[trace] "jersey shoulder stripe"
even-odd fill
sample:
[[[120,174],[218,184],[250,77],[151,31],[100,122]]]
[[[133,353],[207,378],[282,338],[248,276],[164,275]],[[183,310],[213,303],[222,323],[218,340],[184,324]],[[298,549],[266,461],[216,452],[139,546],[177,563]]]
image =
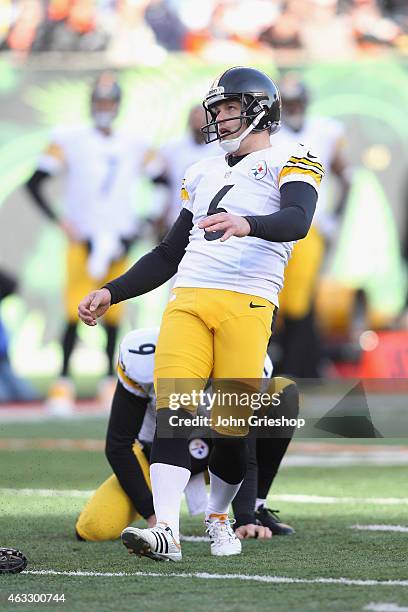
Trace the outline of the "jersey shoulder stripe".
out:
[[[125,388],[130,392],[140,397],[148,399],[149,397],[145,390],[136,382],[128,377],[120,363],[117,366],[117,374],[120,381]]]
[[[312,169],[304,168],[298,165],[296,166],[285,166],[280,172],[278,181],[280,186],[281,186],[283,178],[289,176],[294,177],[291,175],[305,175],[311,177],[319,186],[323,175],[316,171]]]
[[[306,157],[301,157],[291,156],[287,163],[288,165],[299,164],[303,164],[307,166],[312,166],[324,173],[323,165],[319,162],[315,161],[315,162]]]
[[[190,200],[190,196],[188,191],[186,187],[186,179],[183,179],[181,189],[180,197],[183,202],[188,201]]]
[[[297,148],[287,151],[292,154],[287,156],[285,161],[282,165],[278,177],[278,185],[280,189],[286,183],[292,181],[303,181],[307,182],[318,189],[324,174],[324,168],[318,156],[312,151],[302,144],[298,144]]]

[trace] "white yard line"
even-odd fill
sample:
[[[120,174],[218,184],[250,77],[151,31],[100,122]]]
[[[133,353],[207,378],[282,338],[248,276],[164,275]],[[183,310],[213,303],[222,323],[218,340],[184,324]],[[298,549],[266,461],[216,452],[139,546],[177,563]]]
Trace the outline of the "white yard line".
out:
[[[393,532],[399,532],[408,533],[408,527],[399,525],[376,524],[366,525],[361,525],[357,524],[352,526],[351,525],[351,529],[366,531],[370,531]]]
[[[358,503],[374,505],[408,505],[408,498],[400,498],[388,497],[382,498],[360,497],[346,497],[324,496],[296,494],[284,494],[280,495],[273,495],[273,501],[280,501],[292,503],[315,504],[354,504]],[[89,498],[94,492],[94,490],[85,490],[69,489],[71,490],[24,488],[20,489],[14,488],[0,488],[0,494],[21,496],[56,497],[66,497]]]
[[[184,535],[180,534],[180,540],[183,542],[205,542],[209,543],[210,541],[208,537],[204,536],[192,536]]]
[[[252,575],[232,574],[213,574],[204,572],[190,573],[186,573],[130,572],[132,573],[120,572],[115,573],[107,572],[77,571],[35,570],[26,570],[21,574],[42,575],[55,575],[81,577],[155,577],[164,578],[169,577],[207,579],[252,581],[265,583],[286,584],[324,584],[331,585],[336,584],[348,586],[397,586],[408,587],[408,580],[364,580],[341,578],[318,578],[310,579],[279,576]]]
[[[391,603],[376,603],[372,602],[362,609],[365,610],[375,612],[408,612],[408,607],[401,607],[397,604]]]
[[[273,495],[273,501],[281,501],[293,503],[318,504],[344,504],[359,503],[379,505],[404,505],[408,504],[408,498],[392,498],[394,497],[380,498],[344,497],[324,496],[293,494],[284,494],[280,495]]]
[[[20,489],[10,488],[0,488],[0,494],[18,496],[47,497],[63,497],[86,498],[90,497],[94,492],[94,490],[78,490],[74,489],[70,490],[46,489],[38,489],[24,488]]]
[[[100,405],[98,401],[92,400],[84,400],[76,404],[73,411],[69,414],[65,415],[57,415],[50,412],[44,404],[38,403],[24,407],[18,404],[2,405],[0,409],[0,422],[5,423],[49,422],[58,422],[60,423],[84,419],[85,418],[106,418],[108,414],[108,410]]]
[[[352,452],[333,452],[325,454],[320,454],[315,456],[303,454],[290,454],[286,455],[282,463],[282,467],[317,467],[332,468],[346,466],[365,466],[374,465],[387,466],[408,465],[408,453],[406,450],[400,451],[385,450],[370,453]]]

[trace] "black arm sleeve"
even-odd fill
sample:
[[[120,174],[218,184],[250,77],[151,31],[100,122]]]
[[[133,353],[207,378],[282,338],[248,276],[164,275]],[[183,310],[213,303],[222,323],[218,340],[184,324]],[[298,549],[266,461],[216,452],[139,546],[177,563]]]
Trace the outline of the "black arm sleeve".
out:
[[[133,450],[133,446],[141,428],[149,400],[134,395],[125,389],[122,384],[118,381],[112,404],[111,412],[106,439],[106,456],[120,484],[132,502],[135,508],[145,519],[154,514],[152,495],[143,473],[142,467]]]
[[[112,295],[111,303],[115,304],[130,298],[144,294],[160,286],[170,279],[177,271],[180,262],[184,255],[189,239],[189,235],[193,225],[191,212],[183,208],[178,218],[164,239],[157,247],[137,261],[126,273],[105,285]]]
[[[284,184],[280,190],[281,197],[280,206],[281,210],[275,213],[269,215],[257,216],[245,216],[251,228],[250,236],[261,238],[268,241],[275,242],[288,242],[304,238],[307,234],[311,225],[316,206],[317,198],[317,192],[310,184],[300,181],[296,181]]]
[[[42,192],[41,186],[45,179],[49,178],[51,175],[47,172],[40,170],[36,170],[34,173],[26,183],[26,187],[28,191],[39,208],[48,218],[55,222],[58,222],[58,218],[56,214],[52,209],[50,205],[45,198]]]
[[[249,449],[247,469],[245,477],[239,490],[232,503],[235,520],[234,530],[243,525],[255,524],[255,505],[257,494],[257,483],[258,477],[257,473],[256,438],[252,431],[248,439],[248,451]]]

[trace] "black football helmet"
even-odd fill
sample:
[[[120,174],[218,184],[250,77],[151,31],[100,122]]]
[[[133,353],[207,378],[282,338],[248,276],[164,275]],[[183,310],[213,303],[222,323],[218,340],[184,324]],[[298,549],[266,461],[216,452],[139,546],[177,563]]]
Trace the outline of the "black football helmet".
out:
[[[283,123],[293,130],[298,131],[302,128],[304,121],[309,100],[309,95],[307,87],[301,79],[298,74],[289,71],[282,79],[279,84],[282,98],[282,117]]]
[[[95,127],[99,128],[103,130],[110,129],[112,123],[118,114],[121,97],[121,89],[117,82],[111,73],[103,72],[98,78],[93,87],[91,97],[91,113],[94,121]]]
[[[108,72],[103,72],[97,79],[94,84],[91,95],[91,102],[93,103],[100,100],[107,100],[119,103],[121,99],[122,94],[121,89],[118,83],[112,74]]]
[[[227,70],[215,80],[203,102],[207,123],[202,129],[206,142],[209,143],[220,139],[218,124],[214,110],[213,105],[221,101],[229,99],[238,99],[241,103],[241,114],[225,121],[240,119],[240,125],[236,130],[229,132],[232,134],[238,132],[244,124],[252,128],[248,131],[260,132],[268,129],[271,134],[279,130],[280,126],[281,104],[281,98],[279,90],[273,80],[260,70],[248,67],[235,67]]]

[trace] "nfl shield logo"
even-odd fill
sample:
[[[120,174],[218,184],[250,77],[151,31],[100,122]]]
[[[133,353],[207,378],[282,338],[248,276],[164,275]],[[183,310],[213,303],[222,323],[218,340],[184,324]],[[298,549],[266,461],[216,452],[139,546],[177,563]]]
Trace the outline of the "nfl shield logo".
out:
[[[261,179],[266,175],[267,171],[267,165],[265,160],[260,160],[249,170],[249,175],[254,177],[257,181]]]

